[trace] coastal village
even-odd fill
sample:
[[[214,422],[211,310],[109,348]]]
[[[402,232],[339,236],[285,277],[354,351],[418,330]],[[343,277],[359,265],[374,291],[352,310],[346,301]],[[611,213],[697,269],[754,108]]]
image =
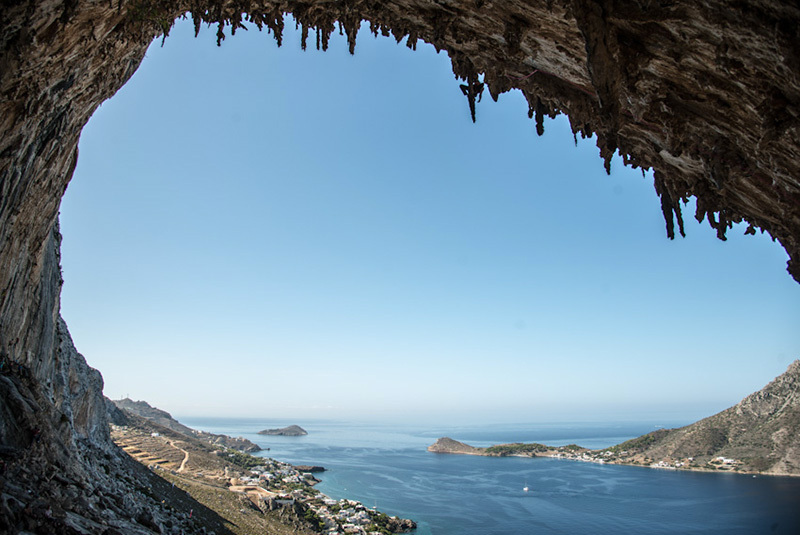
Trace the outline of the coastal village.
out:
[[[475,447],[443,436],[427,449],[433,453],[440,453],[491,456],[544,457],[602,464],[616,464],[635,465],[653,468],[681,470],[722,471],[745,472],[742,461],[722,456],[708,458],[690,457],[654,459],[643,452],[642,437],[605,449],[593,450],[573,444],[562,446],[549,446],[537,443],[519,443],[501,444],[488,447]]]
[[[162,411],[158,411],[159,423],[152,420],[156,410],[148,406],[150,419],[126,412],[124,420],[110,426],[113,441],[135,460],[172,485],[175,492],[185,492],[223,518],[224,528],[212,530],[210,525],[208,533],[230,532],[239,534],[272,533],[276,535],[291,534],[315,534],[388,535],[413,531],[417,525],[411,520],[391,516],[354,500],[330,498],[313,487],[319,481],[313,475],[326,469],[318,466],[297,466],[265,457],[254,456],[247,452],[258,446],[246,440],[205,433],[187,428]],[[191,509],[183,513],[193,518],[202,513],[200,509]]]
[[[230,491],[244,494],[262,509],[273,510],[278,507],[295,507],[300,505],[304,517],[322,533],[326,535],[346,534],[363,535],[379,535],[410,531],[416,527],[412,521],[389,516],[372,508],[368,508],[358,501],[345,499],[335,500],[317,491],[313,486],[318,481],[311,472],[305,472],[299,467],[271,459],[263,459],[264,463],[251,469],[249,474],[231,480]],[[316,470],[321,467],[308,467]]]
[[[677,459],[666,459],[656,460],[624,450],[617,452],[612,449],[600,450],[592,450],[570,451],[563,448],[556,448],[554,452],[550,452],[539,455],[555,458],[572,460],[585,462],[636,465],[644,466],[652,468],[671,469],[718,470],[727,470],[738,471],[743,463],[738,460],[720,456],[704,462],[696,460],[694,456]]]

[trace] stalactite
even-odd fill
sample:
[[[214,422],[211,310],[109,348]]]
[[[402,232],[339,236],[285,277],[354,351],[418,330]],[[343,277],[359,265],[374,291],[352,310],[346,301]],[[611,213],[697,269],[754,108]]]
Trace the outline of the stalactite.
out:
[[[225,39],[224,25],[231,24],[231,35],[240,27],[243,13],[250,13],[249,20],[274,32],[277,43],[281,46],[284,13],[291,13],[302,28],[300,45],[306,49],[308,32],[314,27],[317,49],[327,50],[330,36],[338,27],[340,34],[346,34],[350,52],[354,52],[357,33],[365,12],[372,35],[390,36],[414,50],[420,39],[433,45],[437,51],[446,50],[453,62],[453,71],[468,102],[471,119],[476,122],[476,107],[486,87],[494,100],[505,91],[522,89],[529,103],[529,116],[535,119],[537,135],[544,135],[544,114],[554,117],[563,112],[569,116],[575,145],[579,134],[584,139],[595,134],[605,170],[609,173],[614,154],[620,149],[624,164],[647,169],[662,164],[662,171],[670,172],[668,198],[661,195],[662,207],[682,230],[682,217],[678,200],[700,195],[695,216],[700,222],[707,214],[731,203],[726,189],[742,176],[752,176],[757,172],[751,156],[734,140],[720,131],[709,131],[710,136],[698,141],[677,137],[668,141],[670,157],[700,160],[706,171],[704,177],[678,183],[682,171],[660,160],[658,155],[664,146],[664,128],[676,129],[664,123],[657,109],[618,99],[618,92],[636,85],[616,85],[621,79],[634,75],[615,64],[626,59],[616,54],[620,49],[615,32],[608,32],[614,18],[586,1],[561,3],[567,18],[574,17],[587,45],[589,81],[569,75],[564,69],[552,67],[549,71],[533,64],[537,52],[524,58],[510,58],[535,46],[529,29],[535,27],[525,9],[510,10],[491,34],[503,38],[503,61],[490,63],[480,51],[463,45],[475,41],[481,32],[463,18],[464,6],[439,1],[409,17],[372,0],[341,0],[319,3],[307,1],[258,2],[258,16],[254,15],[254,2],[247,0],[212,0],[210,4],[189,0],[196,35],[202,22],[217,25],[217,43]],[[166,37],[171,25],[169,4],[160,0],[140,0],[128,5],[128,10],[158,29]],[[710,217],[709,222],[722,239],[733,221],[741,219],[741,212],[729,210],[720,216],[720,223]],[[643,152],[647,156],[640,161],[622,154],[620,146]],[[786,246],[788,231],[782,227],[781,240]],[[574,12],[577,5],[587,9],[580,13]],[[666,106],[674,108],[676,104],[667,99]],[[572,117],[582,118],[572,125]],[[765,182],[764,188],[776,187]]]
[[[416,51],[417,47],[418,36],[415,32],[411,32],[413,33],[410,33],[407,40],[406,45],[409,49]]]
[[[225,39],[224,28],[225,26],[223,22],[219,22],[218,25],[218,29],[216,34],[217,40],[217,46],[221,46],[221,42]]]
[[[535,110],[536,131],[538,136],[542,136],[544,133],[544,117],[546,110],[540,98],[537,97],[537,100]]]
[[[304,24],[300,24],[301,28],[301,48],[304,52],[305,51],[307,47],[307,41],[309,32],[309,28],[308,25]]]
[[[675,223],[677,220],[680,235],[685,238],[684,220],[683,222],[682,211],[679,202],[675,201],[670,193],[668,185],[662,178],[659,172],[654,174],[654,185],[656,192],[660,197],[662,213],[665,221],[668,239],[675,239]]]
[[[459,85],[462,92],[467,98],[472,121],[474,124],[476,121],[476,97],[478,103],[481,100],[484,88],[484,84],[478,80],[478,74],[470,73],[466,79],[467,83]]]
[[[343,26],[346,35],[350,53],[352,56],[355,52],[356,43],[358,31],[360,28],[361,20],[360,16],[350,13],[345,16],[344,21],[340,19],[339,23],[340,27],[340,33]]]

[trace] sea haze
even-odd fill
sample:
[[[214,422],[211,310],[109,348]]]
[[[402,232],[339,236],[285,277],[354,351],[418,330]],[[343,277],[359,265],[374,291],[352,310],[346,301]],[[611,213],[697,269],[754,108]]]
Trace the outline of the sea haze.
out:
[[[596,464],[545,458],[497,458],[427,453],[426,447],[443,435],[477,446],[508,442],[538,442],[556,445],[574,443],[593,448],[606,447],[650,431],[659,425],[674,426],[673,422],[537,424],[444,427],[400,426],[347,422],[201,418],[184,418],[180,421],[193,428],[247,438],[269,450],[260,454],[295,464],[315,464],[327,467],[317,488],[333,498],[352,498],[391,514],[416,520],[419,535],[578,534],[749,534],[800,534],[800,516],[796,510],[800,499],[800,478],[686,472]],[[298,423],[310,434],[300,437],[260,436],[258,430]]]

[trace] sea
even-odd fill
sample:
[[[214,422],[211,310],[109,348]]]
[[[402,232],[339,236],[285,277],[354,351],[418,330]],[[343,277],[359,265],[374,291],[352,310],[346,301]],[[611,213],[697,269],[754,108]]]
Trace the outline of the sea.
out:
[[[194,429],[247,438],[265,449],[259,455],[294,464],[324,465],[326,471],[316,475],[321,481],[316,488],[334,499],[355,499],[370,507],[417,522],[416,535],[587,534],[743,534],[800,534],[800,478],[695,472],[590,463],[549,458],[487,457],[428,453],[425,449],[443,435],[478,447],[510,442],[537,442],[555,446],[575,443],[592,449],[610,446],[654,430],[651,422],[434,426],[395,425],[346,421],[186,418],[179,420]],[[309,433],[305,437],[259,436],[258,430],[283,427],[297,423]]]

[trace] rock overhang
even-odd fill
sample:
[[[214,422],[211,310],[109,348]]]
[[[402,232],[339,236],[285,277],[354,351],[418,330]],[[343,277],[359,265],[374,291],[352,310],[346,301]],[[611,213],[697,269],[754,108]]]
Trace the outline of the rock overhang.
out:
[[[631,3],[587,0],[506,2],[466,0],[234,1],[153,2],[45,1],[7,4],[0,15],[0,275],[0,350],[2,358],[28,369],[26,392],[40,412],[31,416],[47,440],[62,441],[69,452],[70,434],[102,442],[103,413],[95,393],[102,385],[76,352],[59,317],[58,205],[76,164],[79,133],[101,101],[111,97],[135,72],[153,38],[167,34],[176,17],[187,16],[198,26],[215,24],[220,43],[245,25],[269,31],[281,45],[285,16],[290,13],[302,28],[302,45],[326,48],[332,31],[343,31],[353,52],[362,20],[373,33],[391,36],[413,48],[420,39],[447,53],[471,108],[482,93],[494,97],[511,90],[522,91],[541,134],[544,116],[568,115],[574,135],[597,135],[597,144],[606,163],[618,150],[627,164],[652,169],[669,237],[683,232],[681,202],[696,196],[696,218],[708,221],[722,239],[733,222],[749,221],[748,232],[767,231],[789,252],[789,272],[800,281],[800,8],[774,0],[752,0],[733,6],[720,0]],[[3,429],[29,429],[32,423],[24,418],[6,414]],[[79,399],[70,396],[68,382],[86,385]]]
[[[494,97],[511,90],[522,91],[541,134],[543,116],[568,115],[574,135],[595,135],[605,162],[618,150],[626,163],[652,169],[669,236],[682,232],[681,201],[696,196],[696,218],[706,219],[722,239],[732,222],[749,221],[748,232],[767,231],[789,252],[789,272],[800,281],[800,6],[775,0],[749,0],[733,6],[721,0],[658,2],[559,0],[501,2],[485,0],[405,0],[207,1],[45,1],[6,3],[0,15],[0,347],[4,405],[24,408],[0,415],[3,444],[9,452],[34,440],[43,445],[47,462],[80,481],[92,472],[92,458],[81,452],[85,443],[108,453],[107,421],[101,394],[102,380],[77,353],[59,316],[61,280],[57,218],[58,205],[75,167],[79,134],[95,109],[123,85],[138,67],[153,37],[167,34],[176,17],[190,16],[196,25],[215,24],[219,42],[245,25],[262,27],[281,43],[286,14],[291,14],[302,28],[303,46],[326,48],[331,31],[343,31],[353,52],[362,20],[374,33],[391,36],[413,48],[420,39],[447,53],[471,106],[482,91]],[[69,457],[83,460],[83,468],[65,469]]]

